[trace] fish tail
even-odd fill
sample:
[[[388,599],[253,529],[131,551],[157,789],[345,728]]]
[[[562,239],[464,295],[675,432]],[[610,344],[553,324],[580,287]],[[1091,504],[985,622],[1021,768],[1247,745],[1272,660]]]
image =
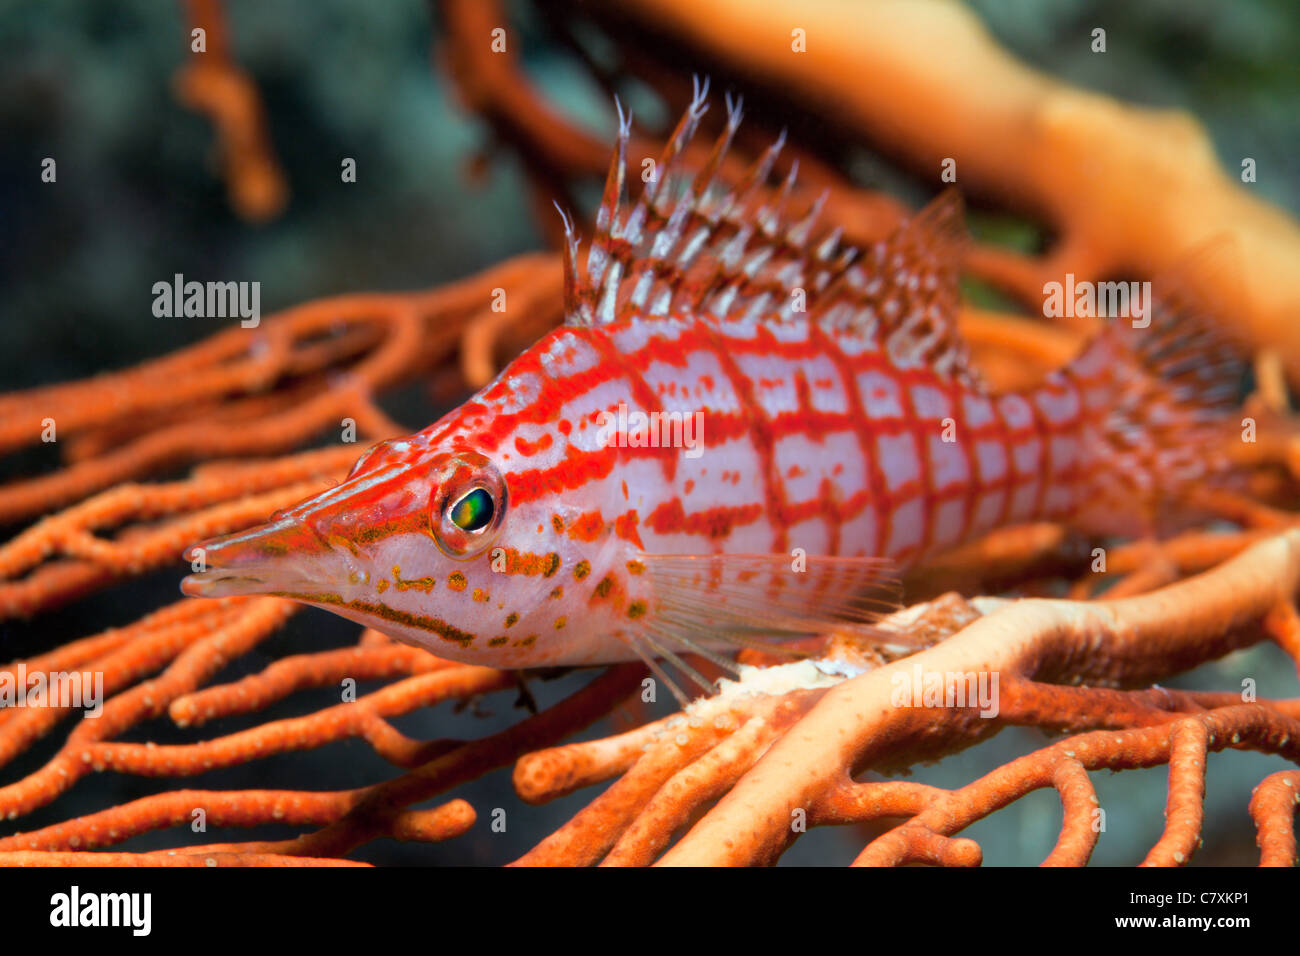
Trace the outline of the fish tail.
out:
[[[1191,519],[1194,508],[1186,493],[1196,486],[1223,481],[1232,472],[1231,440],[1241,438],[1240,400],[1248,363],[1244,352],[1223,333],[1223,323],[1210,315],[1196,289],[1209,280],[1232,281],[1232,247],[1214,240],[1148,283],[1130,283],[1138,294],[1121,316],[1109,319],[1105,330],[1061,374],[1075,384],[1080,400],[1080,497],[1074,520],[1081,528],[1100,533],[1156,533]]]

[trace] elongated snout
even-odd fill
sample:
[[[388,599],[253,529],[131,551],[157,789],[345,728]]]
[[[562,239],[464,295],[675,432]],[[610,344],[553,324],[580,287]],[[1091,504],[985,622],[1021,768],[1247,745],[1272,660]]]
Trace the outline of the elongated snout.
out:
[[[303,563],[296,557],[306,545],[311,550],[317,550],[318,542],[305,542],[301,521],[286,518],[237,533],[205,541],[193,547],[186,555],[197,569],[181,581],[181,591],[188,596],[210,598],[254,594],[301,593],[312,590],[311,583],[302,572]]]

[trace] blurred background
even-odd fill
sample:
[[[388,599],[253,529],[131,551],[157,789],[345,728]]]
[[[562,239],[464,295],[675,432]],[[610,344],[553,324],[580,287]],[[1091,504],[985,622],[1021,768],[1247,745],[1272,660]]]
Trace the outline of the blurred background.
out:
[[[78,378],[151,358],[211,334],[220,320],[153,317],[153,283],[173,277],[259,279],[263,314],[303,301],[354,291],[434,287],[543,244],[516,161],[502,149],[484,166],[472,161],[488,143],[484,125],[459,111],[436,61],[437,27],[424,0],[364,4],[342,0],[226,0],[235,58],[258,86],[291,195],[283,215],[266,225],[250,225],[232,214],[217,164],[211,123],[176,102],[172,78],[187,54],[189,25],[179,4],[145,0],[0,2],[0,391]],[[1042,0],[970,0],[971,6],[1010,52],[1065,81],[1143,105],[1187,108],[1205,124],[1226,167],[1236,169],[1243,155],[1258,160],[1258,193],[1294,214],[1300,210],[1300,6],[1292,0]],[[588,790],[545,807],[523,807],[513,795],[506,769],[460,789],[481,821],[468,835],[440,845],[373,843],[355,855],[379,863],[503,863],[521,854],[596,795]],[[174,598],[182,567],[86,598],[32,622],[0,621],[0,659],[9,660],[133,619]],[[185,785],[206,788],[274,787],[320,789],[359,786],[395,775],[363,742],[350,742],[191,778]],[[1254,863],[1254,835],[1246,807],[1250,789],[1277,761],[1230,751],[1211,761],[1205,843],[1194,864]],[[509,5],[525,68],[544,93],[604,137],[613,134],[613,111],[525,1]],[[1093,776],[1109,819],[1093,863],[1132,864],[1157,837],[1163,818],[1166,769]],[[1050,791],[1034,795],[967,832],[983,843],[986,864],[1035,863],[1051,849],[1061,821],[1058,798]],[[259,669],[280,655],[352,643],[356,626],[308,608],[288,628],[219,675],[222,682]],[[1245,675],[1258,679],[1261,696],[1295,694],[1293,674],[1270,644],[1180,677],[1177,686],[1231,690]],[[484,736],[519,719],[510,694],[499,694],[458,714],[442,708],[396,720],[399,730],[421,737]],[[20,821],[26,830],[176,785],[108,774],[85,780],[56,804]],[[1009,730],[987,743],[915,772],[913,780],[956,786],[1045,741],[1038,732]],[[782,861],[793,865],[844,864],[857,854],[865,834],[822,829],[802,838]],[[421,386],[383,397],[387,410],[415,430],[445,409]],[[300,694],[256,719],[226,719],[204,729],[203,736],[228,733],[268,718],[307,713],[336,699],[329,691]],[[2,784],[47,761],[62,732],[0,771]],[[126,739],[179,742],[196,738],[157,720]],[[589,679],[573,675],[533,688],[543,706]],[[290,830],[210,831],[204,841],[286,837]],[[134,839],[125,850],[175,845],[191,835],[164,832]],[[47,466],[36,453],[7,462],[5,479]],[[491,833],[487,821],[494,806],[508,808],[506,833]],[[1090,52],[1090,31],[1107,29],[1108,55]],[[357,160],[357,183],[339,181],[344,156]],[[58,160],[56,184],[39,180],[44,157]],[[861,185],[885,185],[868,168]]]

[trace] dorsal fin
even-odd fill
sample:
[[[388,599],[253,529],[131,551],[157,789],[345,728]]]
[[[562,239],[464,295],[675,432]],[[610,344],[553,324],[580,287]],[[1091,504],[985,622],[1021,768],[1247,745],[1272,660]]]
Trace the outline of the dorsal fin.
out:
[[[968,382],[975,382],[966,346],[957,329],[956,318],[960,304],[960,270],[966,237],[961,196],[955,189],[946,190],[888,237],[867,247],[816,300],[812,317],[831,327],[845,329],[856,327],[875,336],[897,366],[904,368],[926,365],[940,374]]]
[[[707,81],[696,84],[694,99],[676,127],[639,198],[633,203],[626,198],[627,156],[632,121],[619,104],[619,132],[585,265],[580,260],[578,239],[566,215],[566,312],[569,325],[598,325],[629,317],[690,313],[722,320],[746,317],[779,323],[793,317],[801,299],[809,317],[843,333],[860,334],[881,346],[900,367],[927,365],[942,375],[974,384],[965,347],[957,332],[958,282],[964,233],[961,199],[950,189],[887,238],[863,250],[841,244],[838,230],[817,232],[817,219],[827,195],[823,194],[798,218],[787,217],[785,208],[795,181],[797,163],[776,190],[766,183],[784,142],[784,134],[762,155],[733,189],[715,189],[717,173],[741,119],[741,104],[727,96],[727,125],[704,161],[688,161],[685,150],[706,110]]]

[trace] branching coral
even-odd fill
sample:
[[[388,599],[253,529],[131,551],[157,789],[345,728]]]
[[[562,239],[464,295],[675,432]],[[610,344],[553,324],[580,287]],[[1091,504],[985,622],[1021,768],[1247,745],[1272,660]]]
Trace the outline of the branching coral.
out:
[[[908,820],[871,842],[858,858],[858,864],[979,864],[979,846],[952,834],[1037,788],[1056,787],[1065,809],[1064,829],[1046,864],[1084,864],[1097,841],[1096,798],[1086,770],[1170,766],[1170,797],[1165,834],[1145,859],[1148,864],[1186,863],[1199,840],[1207,753],[1231,746],[1256,749],[1294,760],[1300,755],[1300,701],[1244,703],[1241,695],[1063,686],[1049,681],[1145,682],[1177,660],[1183,668],[1259,639],[1262,631],[1249,625],[1284,607],[1287,628],[1300,575],[1300,532],[1292,531],[1259,544],[1202,576],[1138,597],[1095,603],[1031,600],[1004,603],[935,646],[824,691],[804,691],[777,697],[720,697],[695,706],[694,713],[614,739],[573,745],[528,757],[518,765],[515,782],[524,799],[545,800],[578,786],[617,776],[621,779],[520,863],[650,863],[694,810],[726,794],[662,859],[669,864],[738,864],[771,861],[807,826],[904,817]],[[907,763],[969,743],[1006,724],[1026,724],[1077,735],[1014,761],[954,792],[902,782],[855,783],[852,777],[869,767]],[[982,714],[979,703],[930,709],[898,699],[898,687],[909,685],[915,673],[998,675],[997,712]],[[1266,863],[1296,862],[1287,850],[1296,797],[1285,776],[1267,779],[1252,804]],[[939,620],[968,605],[956,598],[919,608]]]
[[[69,645],[49,657],[25,663],[29,669],[64,667],[104,672],[109,694],[166,663],[165,672],[112,697],[99,718],[82,720],[55,757],[40,770],[0,790],[0,813],[13,820],[54,799],[92,769],[151,776],[184,776],[289,750],[316,747],[347,736],[363,736],[377,752],[397,766],[417,768],[404,776],[373,786],[342,792],[247,791],[232,793],[180,790],[149,797],[37,831],[0,838],[0,862],[79,862],[83,851],[119,843],[141,832],[192,822],[199,810],[212,825],[248,827],[270,822],[322,826],[320,830],[294,841],[194,847],[141,856],[153,865],[192,864],[194,856],[257,864],[283,858],[338,856],[377,836],[429,842],[455,837],[474,824],[475,812],[463,799],[429,810],[404,809],[586,725],[635,688],[640,667],[614,668],[565,701],[494,736],[476,742],[413,742],[384,719],[447,699],[460,699],[514,685],[512,674],[439,660],[425,652],[396,646],[380,635],[366,634],[356,649],[283,660],[243,683],[194,692],[227,659],[245,653],[293,612],[294,606],[278,599],[237,599],[214,603],[186,601],[165,609],[132,626]],[[281,694],[332,680],[339,674],[362,680],[410,674],[375,693],[304,718],[266,723],[250,731],[182,747],[109,741],[141,720],[168,712],[178,724],[197,723],[221,714],[259,709]],[[55,708],[6,713],[4,763],[49,730],[64,714]]]
[[[191,27],[188,63],[177,72],[174,82],[177,97],[187,106],[210,117],[216,133],[221,165],[232,207],[242,217],[251,221],[263,221],[278,216],[288,199],[288,186],[270,142],[261,97],[254,82],[238,67],[231,52],[230,35],[220,0],[185,0]]]
[[[104,715],[78,721],[45,764],[0,786],[0,816],[17,826],[95,771],[175,779],[358,737],[401,773],[373,785],[334,791],[174,789],[0,839],[0,864],[312,864],[337,862],[377,838],[433,843],[467,833],[477,816],[456,788],[511,763],[518,797],[533,805],[612,780],[584,809],[517,862],[521,864],[771,863],[808,827],[874,823],[858,864],[978,865],[983,851],[962,830],[1040,788],[1059,793],[1064,823],[1046,864],[1084,864],[1099,840],[1098,800],[1089,771],[1169,767],[1166,826],[1144,863],[1183,864],[1198,847],[1210,753],[1238,747],[1300,762],[1300,701],[1154,688],[1153,682],[1269,638],[1300,663],[1300,532],[1295,528],[1300,444],[1282,371],[1294,370],[1300,344],[1278,321],[1287,284],[1250,309],[1258,386],[1245,411],[1258,421],[1258,440],[1232,450],[1250,477],[1242,488],[1188,502],[1218,519],[1166,538],[1106,546],[1104,569],[1094,565],[1095,543],[1055,523],[1010,528],[933,559],[906,580],[910,606],[881,624],[907,640],[864,649],[846,635],[828,635],[809,660],[787,664],[746,651],[744,679],[683,713],[583,743],[565,742],[642,689],[641,665],[613,666],[562,701],[480,740],[414,739],[393,723],[418,708],[516,690],[516,675],[442,660],[367,630],[353,646],[284,657],[248,677],[208,687],[225,665],[261,646],[297,609],[275,598],[179,601],[130,624],[66,643],[0,669],[0,677],[81,670],[104,675]],[[0,617],[29,616],[180,560],[191,542],[254,522],[340,478],[359,454],[355,444],[298,450],[334,428],[373,441],[405,431],[375,403],[380,393],[421,376],[477,386],[559,317],[562,279],[556,256],[521,256],[468,280],[424,293],[356,295],[308,303],[131,370],[0,397],[0,453],[22,451],[53,423],[63,461],[52,472],[0,486],[0,522],[33,522],[0,547]],[[882,4],[870,37],[820,3],[764,18],[736,17],[722,0],[641,0],[598,18],[614,36],[653,19],[667,50],[700,52],[761,92],[778,86],[813,112],[847,101],[846,135],[881,144],[919,169],[954,151],[963,185],[1044,216],[1064,237],[1043,262],[977,249],[970,267],[1029,298],[1044,276],[1066,266],[1083,275],[1157,268],[1178,251],[1170,235],[1191,237],[1233,219],[1251,256],[1251,276],[1279,276],[1295,227],[1242,195],[1206,165],[1203,142],[1181,120],[1153,119],[1051,84],[1011,63],[948,3]],[[507,23],[496,3],[448,1],[438,6],[447,33],[443,54],[466,104],[523,156],[543,224],[558,224],[548,200],[572,201],[579,181],[604,172],[608,148],[545,104],[509,54],[491,53],[489,31]],[[970,309],[962,323],[991,385],[1014,387],[1064,362],[1078,348],[1081,331]],[[1145,230],[1100,228],[1088,205],[1104,199],[1110,215],[1150,179],[1153,160],[1111,150],[1105,189],[1081,171],[1079,136],[1113,137],[1154,126],[1179,132],[1159,162],[1191,159]],[[871,777],[955,752],[1014,724],[1067,735],[955,789]],[[807,192],[829,190],[826,215],[855,241],[876,239],[903,214],[896,200],[856,187],[822,151],[806,143],[791,149]],[[290,695],[346,680],[387,682],[355,700],[184,745],[127,740],[153,718],[194,730],[220,717],[259,714]],[[269,160],[258,109],[216,107],[238,206],[267,210]],[[1280,771],[1261,779],[1250,805],[1264,865],[1295,864],[1298,771]],[[211,826],[292,825],[299,836],[137,853],[103,852],[147,832],[193,824],[197,813]],[[896,694],[919,673],[997,678],[996,708],[982,702],[920,707]],[[59,731],[72,708],[0,709],[0,767]],[[623,41],[624,69],[651,83],[672,104],[686,93],[680,71]],[[846,51],[874,63],[893,101],[858,84],[848,99]],[[194,3],[215,60],[231,69],[218,9]],[[923,28],[943,31],[954,57],[942,63],[901,41]],[[789,53],[790,28],[803,25],[824,52],[803,59]],[[544,3],[552,28],[575,43],[564,5]],[[701,22],[731,16],[738,29],[700,34]],[[754,123],[734,162],[772,132]],[[1192,211],[1186,191],[1203,186],[1215,199]],[[993,77],[987,89],[960,80],[978,66]],[[654,134],[641,134],[632,153],[658,153]],[[591,72],[613,90],[618,77],[589,59]],[[202,75],[181,83],[202,104]],[[180,466],[193,469],[181,480],[155,481]],[[510,308],[492,311],[500,289]]]

